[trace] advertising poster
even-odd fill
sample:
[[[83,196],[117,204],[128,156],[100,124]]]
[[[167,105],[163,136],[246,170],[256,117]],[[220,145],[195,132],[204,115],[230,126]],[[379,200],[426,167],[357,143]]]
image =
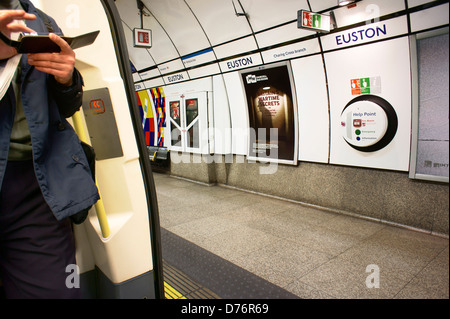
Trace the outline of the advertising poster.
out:
[[[156,146],[163,147],[164,145],[164,132],[166,125],[165,102],[165,98],[164,91],[162,87],[159,87],[150,89],[150,93],[155,106],[156,114],[156,125],[155,130],[157,130]]]
[[[165,105],[165,99],[164,92],[162,87],[147,90],[143,90],[136,92],[141,118],[147,146],[155,146],[164,147],[164,130],[166,126]]]
[[[155,125],[153,104],[151,99],[147,90],[137,91],[137,97],[142,123],[144,130],[145,138],[147,146],[155,146]]]
[[[293,91],[293,85],[291,71],[287,63],[278,63],[271,65],[241,71],[241,77],[245,92],[247,102],[249,123],[250,130],[249,135],[248,155],[249,159],[272,161],[280,163],[296,165],[298,156],[298,132],[297,109],[296,100]]]

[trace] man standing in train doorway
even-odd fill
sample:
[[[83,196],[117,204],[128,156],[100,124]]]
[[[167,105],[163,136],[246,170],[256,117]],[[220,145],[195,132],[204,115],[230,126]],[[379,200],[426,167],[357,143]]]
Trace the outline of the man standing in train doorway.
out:
[[[91,206],[99,199],[98,190],[92,178],[88,163],[77,136],[66,119],[74,114],[82,105],[82,77],[75,67],[75,53],[65,41],[55,34],[50,34],[50,39],[62,49],[57,53],[18,54],[16,50],[0,40],[0,276],[6,298],[80,298],[80,289],[66,287],[66,267],[75,263],[75,247],[72,229],[73,217]],[[0,32],[7,37],[12,37],[14,32],[26,32],[49,33],[49,24],[56,34],[61,32],[54,20],[35,8],[29,0],[0,0]]]

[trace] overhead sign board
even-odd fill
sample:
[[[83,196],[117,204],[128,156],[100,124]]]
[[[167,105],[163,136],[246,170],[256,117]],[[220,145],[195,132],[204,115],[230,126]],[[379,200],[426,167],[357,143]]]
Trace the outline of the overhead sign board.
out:
[[[151,30],[147,29],[143,29],[135,28],[133,31],[134,47],[149,48],[153,47],[152,46],[152,37]]]
[[[298,10],[298,28],[313,30],[319,32],[330,32],[331,20],[329,15],[320,14],[304,10]]]

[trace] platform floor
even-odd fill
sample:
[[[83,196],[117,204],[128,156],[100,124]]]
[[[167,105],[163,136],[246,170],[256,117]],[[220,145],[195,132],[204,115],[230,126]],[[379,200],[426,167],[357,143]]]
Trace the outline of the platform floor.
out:
[[[449,240],[421,232],[325,211],[295,203],[221,186],[210,186],[154,172],[163,240],[163,255],[168,273],[179,273],[200,286],[206,293],[194,294],[200,298],[245,298],[372,299],[449,299]]]

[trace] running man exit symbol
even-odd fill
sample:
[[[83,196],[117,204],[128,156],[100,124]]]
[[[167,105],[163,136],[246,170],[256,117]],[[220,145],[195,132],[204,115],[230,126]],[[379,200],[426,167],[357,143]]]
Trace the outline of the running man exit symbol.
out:
[[[92,113],[92,114],[97,115],[105,113],[105,107],[104,103],[102,99],[98,99],[96,100],[91,100],[90,103],[90,109]]]

